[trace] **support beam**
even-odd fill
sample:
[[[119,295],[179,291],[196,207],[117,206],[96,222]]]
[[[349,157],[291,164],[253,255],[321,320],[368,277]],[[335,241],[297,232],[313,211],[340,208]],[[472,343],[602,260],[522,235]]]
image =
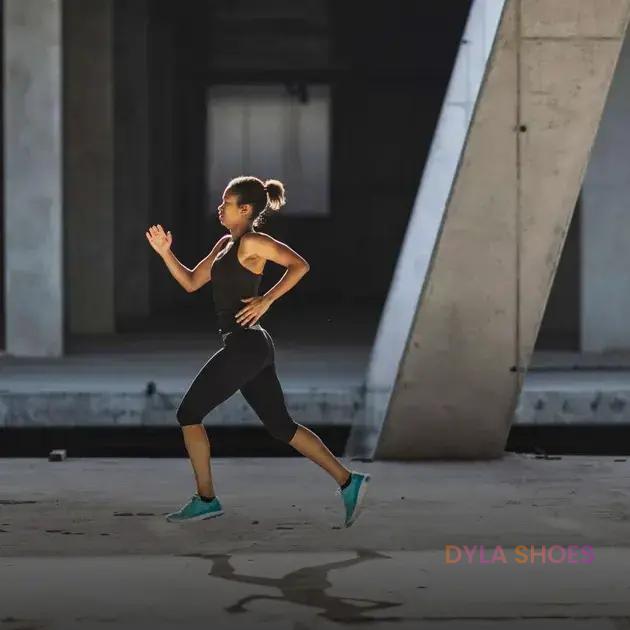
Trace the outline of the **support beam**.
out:
[[[380,325],[368,375],[366,421],[350,434],[348,454],[391,459],[448,458],[490,458],[502,454],[541,320],[628,21],[629,0],[506,0],[468,131],[453,138],[446,165],[450,165],[459,140],[462,148],[454,177],[446,182],[428,177],[438,167],[444,140],[433,145],[408,232]],[[465,36],[436,137],[444,128],[468,41]],[[474,2],[470,20],[480,11],[501,8],[499,2]],[[431,227],[422,236],[417,226],[423,223]]]
[[[113,77],[113,0],[64,0],[64,201],[68,331],[77,334],[111,333],[115,331],[114,312],[114,164]]]
[[[150,312],[149,282],[150,278],[150,261],[156,256],[152,249],[141,245],[144,234],[150,225],[158,221],[149,211],[150,113],[148,93],[149,61],[148,49],[149,5],[148,0],[116,0],[114,4],[114,31],[115,35],[114,56],[114,124],[115,172],[114,180],[115,238],[113,253],[115,264],[115,306],[117,331],[124,331],[138,322],[148,319]]]
[[[4,0],[4,122],[5,209],[4,226],[5,252],[4,268],[5,280],[6,348],[8,353],[17,356],[48,357],[60,356],[63,352],[64,325],[62,204],[61,71],[61,0]]]

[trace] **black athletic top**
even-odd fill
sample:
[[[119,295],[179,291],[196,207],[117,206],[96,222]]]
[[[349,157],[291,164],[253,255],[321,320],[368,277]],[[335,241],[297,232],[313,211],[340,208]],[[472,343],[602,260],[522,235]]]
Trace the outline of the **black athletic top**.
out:
[[[234,315],[249,303],[241,301],[241,298],[257,296],[261,280],[263,274],[255,274],[240,263],[237,255],[239,242],[241,237],[238,237],[226,248],[221,251],[214,260],[211,270],[211,279],[215,312],[216,312],[220,333],[245,327],[236,321]]]

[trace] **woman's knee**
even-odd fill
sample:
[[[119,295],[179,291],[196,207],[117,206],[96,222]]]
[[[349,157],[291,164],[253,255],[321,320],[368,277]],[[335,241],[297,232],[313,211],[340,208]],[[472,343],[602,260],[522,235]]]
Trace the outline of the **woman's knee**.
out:
[[[197,424],[201,424],[204,416],[185,405],[180,405],[176,413],[176,417],[178,422],[180,426],[187,426]]]
[[[283,442],[288,443],[292,440],[296,433],[299,425],[289,417],[282,423],[267,424],[267,428],[270,434],[276,439]]]

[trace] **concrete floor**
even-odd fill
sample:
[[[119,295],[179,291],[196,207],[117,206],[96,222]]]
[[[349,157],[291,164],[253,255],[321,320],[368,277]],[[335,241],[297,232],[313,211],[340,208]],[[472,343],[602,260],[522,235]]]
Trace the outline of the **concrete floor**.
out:
[[[214,459],[215,488],[227,513],[220,518],[186,525],[166,523],[163,515],[182,504],[193,490],[190,465],[186,459],[127,459],[69,460],[57,463],[31,459],[0,459],[0,626],[1,630],[138,628],[340,628],[366,624],[373,628],[554,629],[630,629],[630,461],[596,457],[566,457],[556,460],[541,460],[509,453],[501,460],[485,462],[349,462],[353,468],[371,472],[373,478],[363,514],[351,529],[340,528],[342,509],[333,481],[319,468],[305,459]],[[470,561],[446,563],[446,545],[476,547]],[[515,551],[516,545],[534,546],[539,554],[535,562],[518,563],[526,556]],[[542,546],[558,545],[550,562],[541,561]],[[569,545],[577,545],[574,562],[560,561]]]

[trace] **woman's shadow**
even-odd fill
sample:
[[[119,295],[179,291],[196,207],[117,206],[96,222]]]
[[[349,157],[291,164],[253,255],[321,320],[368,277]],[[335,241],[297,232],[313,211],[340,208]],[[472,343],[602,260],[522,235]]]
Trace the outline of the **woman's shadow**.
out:
[[[403,603],[352,597],[336,597],[325,592],[332,585],[327,576],[329,571],[352,566],[371,559],[389,559],[389,556],[374,551],[358,549],[356,558],[301,568],[290,572],[280,578],[259,577],[237,573],[231,564],[229,554],[182,554],[186,557],[196,557],[212,560],[212,568],[209,575],[231,581],[280,589],[281,595],[267,595],[263,594],[246,596],[225,609],[232,614],[246,612],[246,604],[256,600],[273,600],[284,601],[322,609],[318,615],[332,621],[357,623],[362,622],[402,621],[403,617],[367,617],[365,613],[399,606]],[[362,606],[350,602],[363,602]]]

